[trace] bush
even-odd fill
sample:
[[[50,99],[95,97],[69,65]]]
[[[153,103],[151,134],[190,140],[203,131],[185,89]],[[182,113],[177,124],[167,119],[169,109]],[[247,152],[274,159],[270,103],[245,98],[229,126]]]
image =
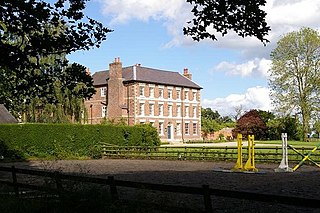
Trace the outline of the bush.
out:
[[[96,125],[64,124],[4,124],[0,126],[0,143],[1,141],[0,152],[11,153],[10,155],[15,156],[12,152],[16,153],[19,158],[52,158],[59,159],[100,158],[101,154],[101,143],[103,143],[124,146],[128,145],[133,146],[157,146],[160,144],[160,140],[154,128],[146,125],[134,127],[130,126]],[[3,156],[8,159],[8,153]]]

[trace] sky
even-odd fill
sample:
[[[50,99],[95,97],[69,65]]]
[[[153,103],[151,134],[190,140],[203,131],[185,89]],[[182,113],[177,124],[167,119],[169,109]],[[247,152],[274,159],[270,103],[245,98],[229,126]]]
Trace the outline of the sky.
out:
[[[114,31],[107,34],[107,40],[102,43],[101,47],[87,51],[78,51],[68,56],[69,61],[79,63],[89,68],[91,73],[109,69],[109,63],[113,62],[115,57],[119,57],[124,67],[139,63],[141,66],[183,73],[183,68],[188,68],[192,75],[192,80],[202,87],[201,96],[202,107],[210,107],[213,111],[217,110],[222,116],[232,116],[236,114],[236,109],[247,111],[251,109],[257,109],[272,111],[272,104],[269,95],[268,81],[269,71],[271,65],[270,56],[271,51],[276,47],[277,41],[287,33],[298,30],[302,27],[309,27],[320,31],[320,0],[268,0],[266,5],[262,9],[267,12],[266,20],[271,29],[267,38],[270,42],[265,46],[257,39],[253,37],[242,38],[231,32],[223,37],[217,34],[218,41],[206,40],[198,42],[184,35],[182,30],[188,21],[192,20],[191,5],[184,0],[168,0],[164,1],[154,0],[90,0],[85,10],[86,15],[99,21]]]

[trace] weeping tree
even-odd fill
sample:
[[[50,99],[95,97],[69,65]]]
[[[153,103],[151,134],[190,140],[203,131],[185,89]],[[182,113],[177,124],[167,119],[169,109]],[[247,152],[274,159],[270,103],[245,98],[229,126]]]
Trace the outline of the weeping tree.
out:
[[[48,119],[39,117],[39,111],[41,115],[50,114],[56,106],[57,114],[66,114],[66,105],[70,106],[67,115],[74,111],[74,116],[71,120],[78,116],[79,107],[72,107],[82,98],[81,93],[91,85],[86,84],[71,85],[71,90],[67,85],[67,81],[60,83],[63,87],[60,92],[63,94],[63,100],[67,100],[68,104],[58,101],[56,91],[54,85],[57,81],[65,79],[62,74],[67,72],[68,61],[65,58],[66,55],[78,50],[88,50],[95,47],[99,47],[106,38],[106,34],[113,31],[103,26],[100,22],[84,15],[83,10],[85,9],[87,0],[56,0],[54,4],[41,0],[0,0],[0,103],[3,103],[15,117],[23,119],[23,117],[32,121]],[[79,95],[79,99],[74,99],[75,95]]]
[[[46,123],[51,122],[57,123],[66,122],[80,122],[88,116],[84,104],[84,100],[91,98],[95,91],[92,78],[87,72],[85,66],[74,63],[65,68],[60,72],[55,72],[55,77],[50,76],[55,80],[46,86],[50,92],[43,96],[32,96],[25,104],[24,113],[24,121],[31,122],[42,122]],[[42,90],[40,94],[45,94]]]
[[[298,31],[289,33],[285,35],[278,41],[277,46],[271,53],[272,65],[270,71],[270,76],[269,85],[271,89],[271,98],[276,109],[283,114],[294,114],[300,117],[302,124],[302,128],[303,140],[306,141],[312,114],[319,112],[319,108],[320,104],[319,100],[320,90],[320,36],[317,31],[309,28],[303,28]]]

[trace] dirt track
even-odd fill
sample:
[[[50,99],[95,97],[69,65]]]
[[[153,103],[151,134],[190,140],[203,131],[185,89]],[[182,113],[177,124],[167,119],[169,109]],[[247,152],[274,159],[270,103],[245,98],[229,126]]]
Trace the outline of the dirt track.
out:
[[[117,179],[144,182],[169,184],[200,187],[204,184],[208,184],[210,188],[235,190],[293,196],[318,199],[320,200],[320,169],[316,167],[304,165],[300,169],[293,173],[275,173],[273,170],[279,166],[275,164],[257,164],[256,167],[260,170],[257,174],[223,172],[222,170],[230,170],[235,163],[217,162],[187,161],[142,160],[107,159],[103,160],[69,161],[55,161],[43,162],[39,161],[24,163],[15,163],[16,167],[44,169],[49,170],[57,170],[69,173],[83,173],[102,177],[106,177],[112,175]],[[252,203],[247,201],[225,198],[213,198],[213,204],[215,212],[241,212],[245,211],[250,212],[320,212],[320,209],[288,207],[286,206],[267,203]],[[161,202],[165,203],[172,202],[176,205],[201,211],[203,208],[203,202],[201,197],[180,196],[175,199],[168,195],[154,195]],[[146,199],[155,199],[152,195]],[[144,197],[146,196],[141,194],[137,196]],[[1,165],[13,165],[11,164],[0,164]]]

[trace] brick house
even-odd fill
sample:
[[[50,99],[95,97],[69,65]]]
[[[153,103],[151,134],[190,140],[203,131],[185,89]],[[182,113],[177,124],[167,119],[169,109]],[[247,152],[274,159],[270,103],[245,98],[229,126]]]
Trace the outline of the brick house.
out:
[[[84,101],[88,112],[88,122],[94,124],[100,123],[104,119],[111,119],[117,121],[121,119],[130,125],[149,123],[158,129],[161,140],[170,142],[194,140],[201,140],[201,114],[200,91],[202,88],[191,80],[192,76],[188,69],[184,69],[183,76],[177,72],[166,71],[143,67],[139,64],[132,66],[123,68],[119,58],[116,58],[114,62],[109,65],[109,70],[105,71],[95,72],[92,76],[96,93],[90,100]]]

